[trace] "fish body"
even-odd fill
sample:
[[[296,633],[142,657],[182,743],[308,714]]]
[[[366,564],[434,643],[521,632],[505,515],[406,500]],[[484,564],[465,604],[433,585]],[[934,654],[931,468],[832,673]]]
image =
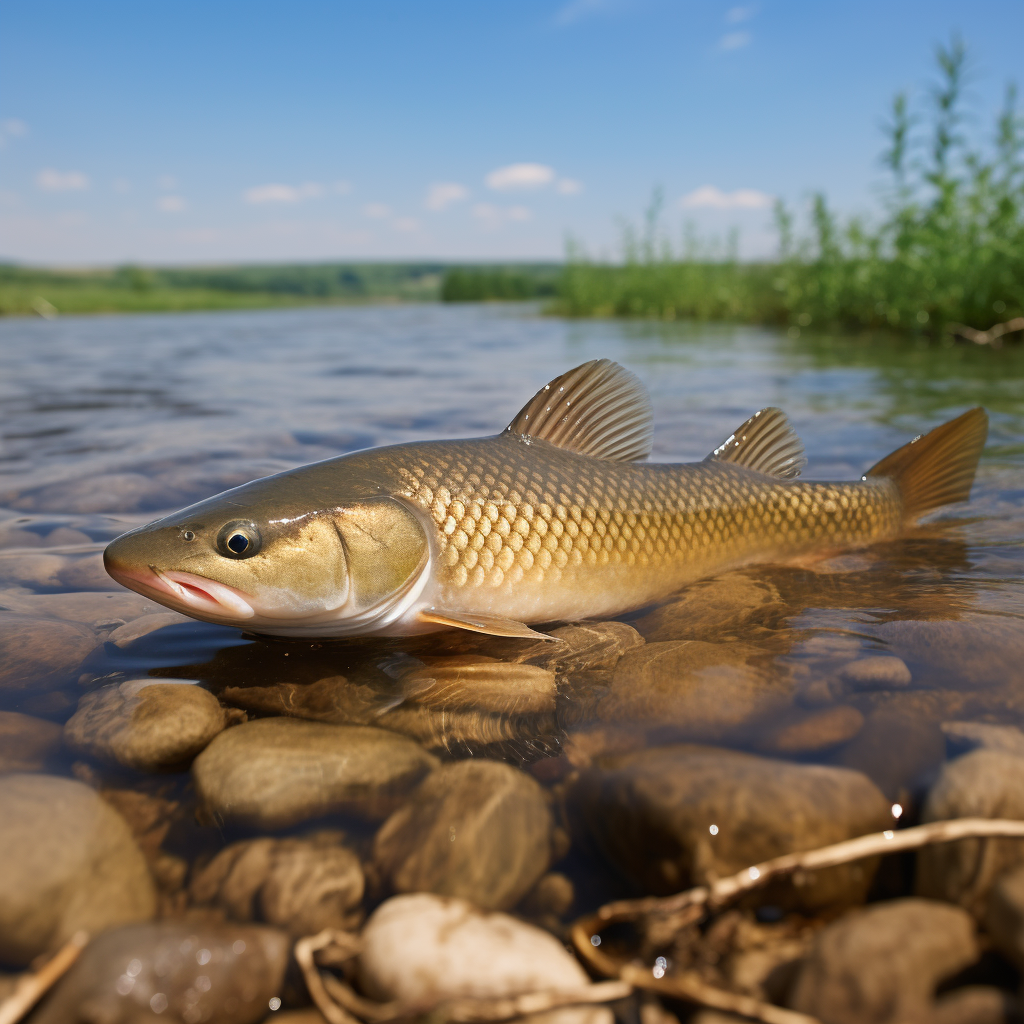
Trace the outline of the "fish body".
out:
[[[800,444],[780,410],[762,409],[699,464],[653,464],[643,461],[650,449],[650,405],[637,379],[617,365],[601,359],[574,369],[539,391],[504,432],[494,437],[404,444],[354,453],[241,486],[120,538],[107,547],[106,563],[115,580],[195,617],[271,634],[326,637],[376,633],[404,635],[454,626],[507,635],[534,635],[528,624],[616,615],[658,601],[688,583],[730,567],[861,545],[896,535],[925,511],[967,496],[988,423],[983,410],[974,410],[890,455],[858,482],[808,482],[795,478],[804,462]]]

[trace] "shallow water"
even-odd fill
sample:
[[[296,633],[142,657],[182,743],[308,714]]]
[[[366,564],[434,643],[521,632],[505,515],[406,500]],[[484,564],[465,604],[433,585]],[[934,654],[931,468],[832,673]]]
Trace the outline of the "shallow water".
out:
[[[911,818],[946,755],[943,722],[1024,723],[1024,349],[931,348],[889,339],[796,338],[753,327],[565,322],[511,307],[393,307],[0,322],[0,591],[1,627],[16,646],[27,618],[71,619],[94,631],[95,647],[82,659],[41,644],[39,678],[0,679],[0,708],[63,725],[83,694],[103,685],[146,675],[194,679],[252,719],[282,712],[337,722],[375,723],[414,736],[444,760],[475,756],[501,760],[528,772],[561,801],[567,780],[603,756],[681,740],[706,742],[795,761],[850,766],[863,772]],[[808,479],[852,479],[903,442],[978,403],[990,410],[991,433],[970,504],[943,511],[908,537],[813,564],[759,567],[713,584],[678,615],[650,609],[623,618],[653,643],[687,639],[709,644],[692,679],[675,666],[636,678],[615,675],[614,659],[559,671],[553,706],[523,712],[511,703],[476,707],[457,679],[441,695],[424,695],[422,667],[437,656],[472,655],[519,661],[518,644],[452,633],[409,642],[283,643],[199,623],[174,623],[121,646],[106,638],[134,616],[101,595],[123,592],[101,572],[99,552],[118,533],[249,479],[368,446],[498,432],[541,384],[574,364],[607,356],[633,369],[651,390],[655,412],[655,461],[700,460],[753,411],[768,404],[785,408],[808,448]],[[171,801],[190,812],[195,798],[185,773],[150,776],[107,766],[53,745],[28,767]],[[573,914],[631,888],[626,879],[577,844],[555,865],[577,885]],[[161,850],[188,864],[253,829],[204,827],[185,813],[165,833]],[[888,664],[858,673],[849,667],[877,654],[901,658],[909,679]],[[376,826],[344,822],[367,843]],[[56,594],[90,594],[73,605]]]

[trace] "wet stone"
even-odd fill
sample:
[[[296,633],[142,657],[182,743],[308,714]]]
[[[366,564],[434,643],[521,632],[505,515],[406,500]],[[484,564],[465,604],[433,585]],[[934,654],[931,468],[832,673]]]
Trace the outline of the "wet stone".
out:
[[[311,818],[334,813],[350,813],[370,818],[385,818],[438,762],[415,742],[384,729],[319,723],[276,717],[250,722],[222,732],[195,760],[192,771],[198,797],[207,819],[217,822],[239,822],[270,829],[283,828]]]
[[[59,554],[34,552],[14,555],[6,555],[0,559],[0,582],[6,586],[24,586],[34,589],[59,588],[63,585],[59,576],[67,566],[67,560]]]
[[[897,1024],[930,1018],[936,985],[976,961],[979,951],[971,918],[963,909],[928,900],[900,899],[853,911],[821,931],[797,978],[789,1002],[789,1007],[833,1024]]]
[[[51,619],[24,616],[8,613],[0,613],[0,692],[34,691],[58,688],[76,678],[83,660],[97,646],[98,640],[92,630],[81,624]]]
[[[60,584],[69,590],[86,591],[121,591],[121,585],[111,578],[104,568],[102,552],[97,552],[86,556],[68,558],[58,576]]]
[[[1002,875],[991,888],[987,904],[985,919],[986,930],[997,948],[1019,969],[1024,970],[1024,865],[1018,865]]]
[[[256,1024],[264,1019],[271,999],[280,992],[288,962],[289,942],[284,933],[267,927],[219,926],[163,922],[118,928],[94,939],[32,1018],[34,1024],[146,1024],[162,1020],[192,1024],[210,1020],[221,1024]]]
[[[408,801],[383,824],[374,841],[374,863],[392,889],[401,892],[427,892],[463,898],[485,909],[508,909],[517,904],[547,870],[551,856],[552,818],[542,789],[532,777],[501,762],[475,759],[444,766],[431,773],[410,796]]]
[[[1020,1024],[1024,1019],[1024,1007],[1019,1000],[1009,993],[993,986],[974,985],[956,989],[937,999],[928,1024]]]
[[[799,765],[711,747],[682,744],[602,759],[581,773],[566,797],[574,830],[582,841],[591,843],[644,894],[668,894],[730,874],[774,856],[814,848],[891,827],[891,805],[865,775],[848,770],[814,765]],[[804,879],[778,881],[758,894],[761,902],[810,910],[838,903],[855,903],[863,900],[875,868],[870,862],[860,862],[812,874]]]
[[[62,732],[60,725],[17,712],[0,711],[0,772],[29,772],[41,770],[60,753]]]
[[[410,700],[431,708],[459,710],[476,710],[495,713],[520,714],[535,714],[555,711],[556,677],[553,671],[535,665],[509,663],[486,657],[468,655],[432,659],[403,673],[399,680]]]
[[[311,683],[297,683],[283,682],[273,686],[261,687],[226,687],[219,695],[228,704],[266,715],[281,715],[339,724],[366,725],[373,724],[380,714],[396,704],[401,698],[339,675],[321,678]]]
[[[786,608],[776,588],[768,581],[753,578],[743,573],[730,573],[713,579],[696,583],[686,588],[678,597],[635,621],[636,629],[650,642],[677,640],[720,640],[723,635],[752,624],[763,624],[786,613]]]
[[[166,611],[147,615],[143,615],[112,630],[106,639],[120,647],[124,647],[150,633],[167,626],[195,621],[186,616],[175,612]]]
[[[645,640],[633,626],[617,621],[573,623],[550,630],[549,634],[557,639],[558,643],[541,641],[513,653],[513,660],[550,668],[561,673],[613,667],[621,656],[644,645]]]
[[[947,763],[930,791],[922,810],[922,822],[928,822],[964,817],[1024,819],[1024,758],[999,751],[980,749]],[[986,912],[990,890],[1001,874],[1024,862],[1024,841],[1009,839],[966,839],[922,848],[917,854],[917,891],[920,895],[959,904],[980,919]]]
[[[770,754],[791,755],[821,751],[849,741],[859,733],[864,724],[864,716],[858,709],[847,705],[841,705],[794,717],[790,715],[767,735],[755,740],[755,745],[759,751]]]
[[[156,909],[156,894],[145,861],[123,819],[90,788],[76,781],[46,775],[6,775],[0,788],[0,865],[0,962],[23,966],[40,954],[58,948],[80,929],[93,934],[108,928],[149,919]]]
[[[113,592],[86,592],[51,594],[27,594],[9,591],[0,593],[0,608],[30,616],[48,616],[87,624],[118,619],[129,622],[144,615],[162,613],[167,610],[155,602],[127,591]]]
[[[81,696],[76,712],[64,726],[65,742],[71,750],[107,763],[147,772],[183,769],[227,726],[227,717],[216,698],[208,691],[188,680],[172,681],[145,678],[106,686]]]
[[[361,987],[371,998],[426,1003],[455,998],[504,998],[536,991],[574,991],[590,983],[585,971],[557,939],[544,931],[502,913],[485,913],[465,901],[426,894],[396,896],[378,907],[364,928],[358,970]],[[612,1024],[612,1012],[604,1007],[586,1007],[542,1013],[528,1018],[536,1024]]]
[[[873,655],[855,660],[840,668],[838,674],[841,681],[851,690],[900,689],[909,686],[912,680],[910,671],[903,659],[886,655]]]
[[[347,930],[357,927],[362,919],[361,903],[364,891],[364,877],[358,856],[344,845],[344,835],[334,832],[322,832],[309,837],[281,839],[261,838],[234,843],[222,850],[192,878],[189,889],[190,898],[196,904],[218,906],[232,919],[244,922],[260,920],[283,929],[295,937],[317,933],[325,928]]]
[[[1015,726],[970,722],[954,722],[942,722],[941,729],[946,738],[947,750],[952,758],[976,749],[986,749],[1024,757],[1024,732]]]

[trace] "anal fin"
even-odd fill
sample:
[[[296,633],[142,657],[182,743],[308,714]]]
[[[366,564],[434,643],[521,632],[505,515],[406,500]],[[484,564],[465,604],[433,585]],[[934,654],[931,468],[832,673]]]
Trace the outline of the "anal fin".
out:
[[[421,610],[418,617],[423,621],[498,636],[556,641],[558,638],[539,632],[516,620],[499,616],[475,613],[445,612],[432,608]]]

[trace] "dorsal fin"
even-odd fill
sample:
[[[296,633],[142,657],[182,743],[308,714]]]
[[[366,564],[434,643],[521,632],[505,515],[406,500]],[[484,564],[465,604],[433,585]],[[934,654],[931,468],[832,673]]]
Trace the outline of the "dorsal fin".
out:
[[[636,376],[612,360],[600,359],[585,363],[552,380],[529,401],[506,428],[508,433],[545,440],[559,447],[598,458],[624,462],[645,460],[652,450],[653,414],[647,391]]]
[[[785,414],[779,408],[767,407],[754,414],[709,455],[704,460],[732,463],[768,475],[791,480],[799,475],[806,461],[802,443],[795,433]]]

